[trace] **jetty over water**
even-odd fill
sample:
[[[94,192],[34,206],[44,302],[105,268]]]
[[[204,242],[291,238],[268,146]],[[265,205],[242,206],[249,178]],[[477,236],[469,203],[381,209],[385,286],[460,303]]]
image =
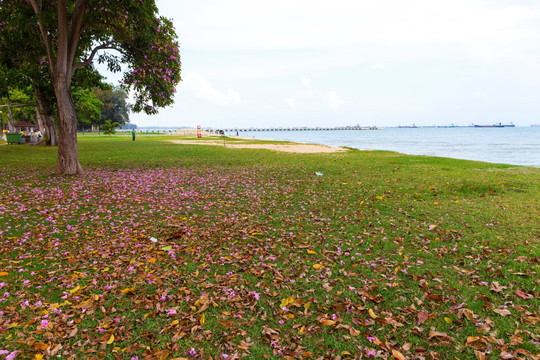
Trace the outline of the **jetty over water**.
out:
[[[323,131],[346,130],[380,130],[383,129],[375,126],[364,127],[366,126],[342,126],[340,127],[288,127],[266,128],[230,128],[220,129],[226,132],[262,132],[269,131],[267,132],[278,131]]]

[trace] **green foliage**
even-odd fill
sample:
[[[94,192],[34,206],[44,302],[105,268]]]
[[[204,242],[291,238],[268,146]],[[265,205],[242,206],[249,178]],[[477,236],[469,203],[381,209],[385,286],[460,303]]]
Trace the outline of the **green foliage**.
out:
[[[104,134],[109,135],[115,134],[116,132],[116,130],[115,129],[120,125],[116,122],[114,122],[110,120],[106,120],[102,126],[102,128],[104,132]]]
[[[4,0],[0,9],[0,43],[2,49],[0,73],[12,84],[22,79],[38,81],[40,75],[50,85],[51,69],[57,62],[54,39],[67,35],[71,38],[78,40],[72,61],[73,69],[82,69],[93,62],[96,57],[99,63],[106,63],[111,71],[121,71],[120,63],[128,67],[124,75],[123,87],[134,91],[136,101],[133,110],[155,113],[157,109],[172,104],[176,85],[180,80],[180,58],[174,29],[171,21],[159,16],[155,1],[147,0],[140,2],[112,0],[88,1],[86,6],[75,6],[86,2],[68,1],[67,18],[75,21],[79,19],[83,22],[80,28],[70,27],[67,34],[59,34],[58,29],[58,12],[57,1],[44,2]],[[38,20],[47,34],[51,51],[47,53],[43,45],[44,41],[37,25]],[[99,51],[106,49],[110,52]],[[70,79],[72,74],[67,74]]]
[[[11,88],[7,92],[6,97],[0,98],[0,104],[6,104],[29,105],[31,106],[19,107],[12,107],[11,111],[15,122],[25,121],[31,123],[35,122],[35,108],[31,105],[35,103],[35,99],[27,89]],[[7,108],[1,108],[0,110],[8,119],[8,112]]]
[[[127,102],[128,96],[127,92],[120,88],[103,89],[98,89],[96,92],[96,96],[101,100],[103,104],[101,108],[101,117],[98,123],[103,124],[106,120],[110,120],[116,122],[120,125],[123,125],[129,122],[129,116],[130,106]]]
[[[74,91],[72,95],[77,113],[78,122],[83,128],[87,128],[91,125],[99,122],[101,118],[101,110],[103,103],[97,96],[95,91],[91,89],[79,89]]]

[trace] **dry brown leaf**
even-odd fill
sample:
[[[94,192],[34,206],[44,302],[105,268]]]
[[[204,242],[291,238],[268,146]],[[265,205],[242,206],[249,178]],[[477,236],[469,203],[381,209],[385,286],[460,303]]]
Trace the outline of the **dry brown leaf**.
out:
[[[78,330],[79,329],[75,327],[70,333],[68,337],[70,338],[75,336],[77,334]]]
[[[430,331],[429,334],[428,338],[431,339],[435,338],[439,340],[455,341],[454,340],[454,339],[447,334],[447,333],[435,331]]]
[[[335,325],[336,323],[336,321],[327,319],[321,319],[319,322],[324,325],[329,326]]]
[[[361,333],[360,331],[355,329],[354,327],[350,326],[349,328],[349,332],[351,336],[355,337],[360,335]]]
[[[487,342],[483,336],[472,336],[467,338],[466,345],[468,346],[477,342],[480,342],[486,344]]]
[[[52,350],[48,351],[47,351],[50,356],[54,356],[64,347],[60,344],[57,344]]]
[[[523,299],[529,300],[534,298],[534,296],[523,292],[524,291],[518,290],[516,290],[515,293],[517,296]]]
[[[514,354],[513,356],[512,354],[505,351],[502,351],[500,357],[500,358],[505,360],[508,359],[512,359],[514,358]]]
[[[504,316],[508,316],[511,315],[510,311],[507,309],[494,309],[493,311],[504,317]]]
[[[422,324],[428,319],[429,315],[427,311],[421,310],[423,311],[418,312],[417,316],[417,320],[418,324]]]
[[[495,292],[497,293],[501,293],[504,289],[508,289],[506,288],[508,287],[502,286],[496,281],[493,281],[491,285],[490,290]]]
[[[461,319],[464,315],[469,321],[473,321],[474,317],[474,313],[472,310],[464,308],[462,308],[458,310],[458,318]]]
[[[392,353],[394,357],[398,360],[404,360],[406,359],[402,353],[394,349],[392,349]]]
[[[485,353],[481,352],[477,350],[475,350],[475,356],[477,360],[486,360],[486,357]]]

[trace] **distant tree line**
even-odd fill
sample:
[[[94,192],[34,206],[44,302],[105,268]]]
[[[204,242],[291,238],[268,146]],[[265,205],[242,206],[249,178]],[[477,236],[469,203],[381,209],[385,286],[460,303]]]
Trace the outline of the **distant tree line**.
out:
[[[128,93],[119,87],[114,87],[109,84],[102,84],[93,88],[78,88],[74,90],[72,94],[77,116],[77,130],[101,129],[107,120],[122,126],[129,123],[129,115],[131,107],[128,101]],[[9,104],[18,105],[28,105],[26,106],[14,106],[8,110],[6,105],[4,110],[0,110],[1,124],[2,129],[7,128],[9,122],[13,123],[24,122],[34,123],[39,127],[36,109],[38,105],[36,97],[31,88],[23,90],[14,88],[9,90],[8,94],[0,99],[0,105],[5,105]],[[56,117],[53,113],[53,120],[56,124]]]

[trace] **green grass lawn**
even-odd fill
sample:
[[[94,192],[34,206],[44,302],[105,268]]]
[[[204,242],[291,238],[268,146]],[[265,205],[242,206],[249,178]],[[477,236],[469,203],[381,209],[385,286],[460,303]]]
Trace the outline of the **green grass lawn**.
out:
[[[1,145],[0,262],[0,350],[8,354],[18,351],[16,359],[64,358],[69,359],[236,359],[320,359],[374,358],[393,359],[538,359],[540,355],[539,279],[540,245],[540,169],[376,151],[353,151],[329,154],[293,154],[218,146],[178,145],[165,141],[176,137],[140,135],[134,143],[129,136],[79,136],[79,150],[84,176],[54,176],[57,149],[38,146]]]

